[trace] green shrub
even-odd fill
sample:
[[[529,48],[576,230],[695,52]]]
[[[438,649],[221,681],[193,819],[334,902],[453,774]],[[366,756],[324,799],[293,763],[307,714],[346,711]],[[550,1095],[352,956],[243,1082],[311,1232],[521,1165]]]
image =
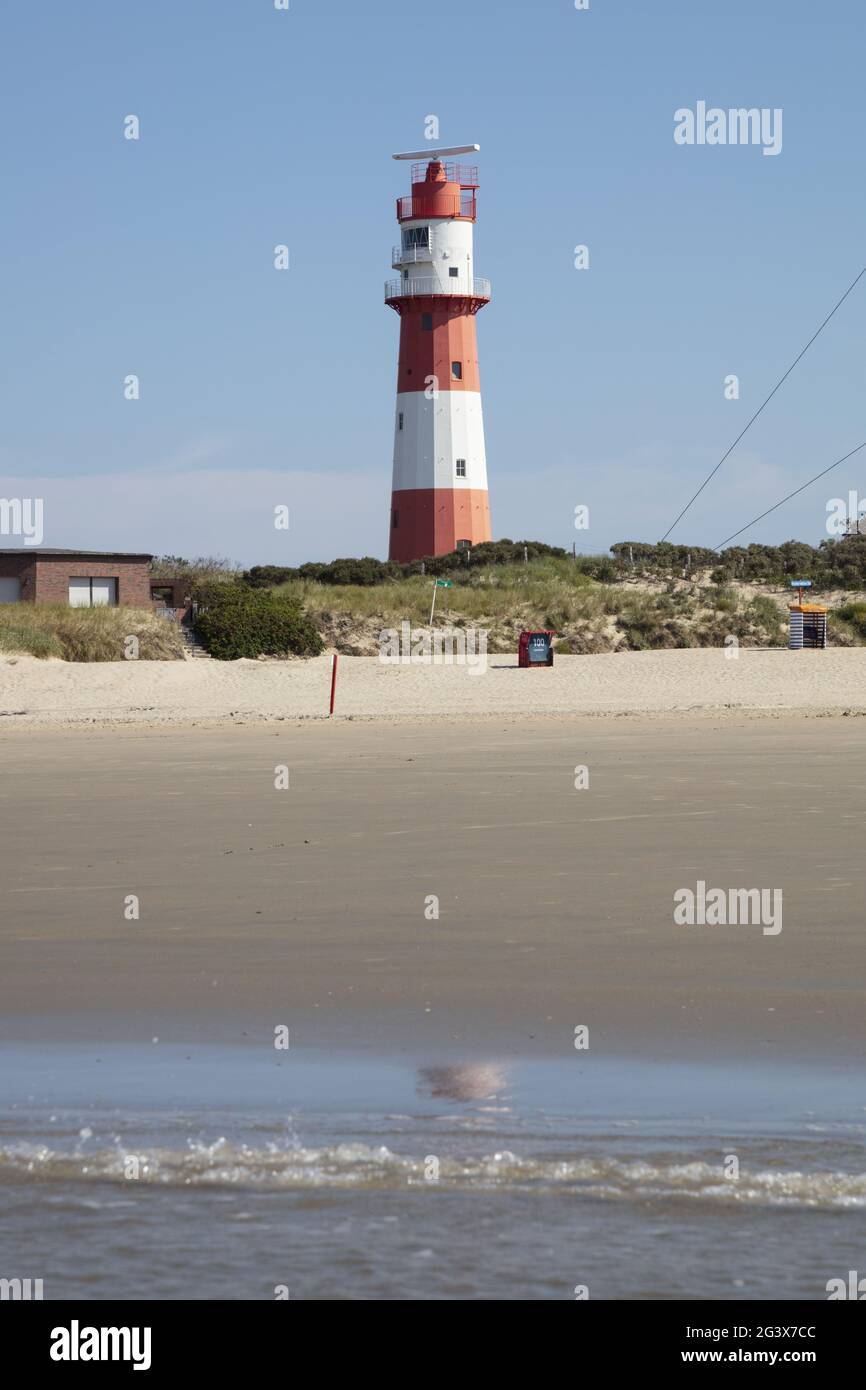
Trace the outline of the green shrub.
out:
[[[745,610],[746,614],[757,626],[765,631],[770,637],[780,637],[784,627],[784,620],[776,603],[766,595],[760,594],[751,598]]]
[[[205,583],[195,587],[194,596],[197,607],[195,630],[206,649],[216,659],[231,660],[269,655],[318,655],[322,650],[322,641],[313,623],[293,597],[233,583]]]
[[[401,570],[399,566],[381,561],[373,557],[366,556],[359,558],[338,558],[326,565],[316,567],[320,572],[314,576],[304,572],[303,577],[315,578],[323,584],[370,586],[383,582],[389,579],[401,577]],[[308,571],[310,567],[304,565],[303,570]]]
[[[618,564],[608,556],[584,556],[576,556],[572,563],[579,573],[586,577],[602,583],[612,584],[622,580],[626,574],[631,573],[631,566]]]
[[[708,604],[716,612],[736,613],[739,605],[736,592],[728,587],[720,587],[708,595]]]
[[[564,558],[567,552],[563,548],[536,541],[512,541],[506,537],[498,541],[482,542],[470,548],[412,562],[397,569],[406,577],[423,572],[435,577],[450,575],[462,577],[480,567],[523,565],[537,559],[548,558]]]
[[[855,601],[845,604],[832,611],[830,618],[839,621],[852,631],[861,642],[866,641],[866,602]]]
[[[256,566],[243,574],[243,582],[254,588],[269,588],[297,578],[299,573],[298,569],[294,568],[272,565]]]
[[[719,553],[701,547],[661,543],[617,542],[611,546],[611,552],[620,567],[628,566],[633,556],[636,571],[658,576],[710,569],[712,582],[723,586],[734,579],[745,582],[756,581],[783,584],[793,578],[811,578],[815,589],[841,588],[852,590],[866,588],[866,534],[823,540],[816,548],[793,539],[775,547],[756,543],[745,546],[731,546]]]

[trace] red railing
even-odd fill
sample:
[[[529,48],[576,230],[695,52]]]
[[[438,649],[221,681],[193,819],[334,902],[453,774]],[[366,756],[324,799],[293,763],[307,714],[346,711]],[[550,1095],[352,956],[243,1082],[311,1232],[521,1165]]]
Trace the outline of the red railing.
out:
[[[457,183],[464,189],[475,189],[479,186],[478,179],[478,166],[472,166],[451,162],[445,162],[441,164],[447,181]],[[412,163],[411,172],[411,180],[413,184],[426,181],[429,163],[436,161],[431,159],[423,162]]]
[[[423,191],[397,199],[397,218],[399,222],[434,217],[450,217],[466,220],[476,221],[476,196],[474,190],[451,194],[437,193],[437,184],[431,183],[429,195]]]

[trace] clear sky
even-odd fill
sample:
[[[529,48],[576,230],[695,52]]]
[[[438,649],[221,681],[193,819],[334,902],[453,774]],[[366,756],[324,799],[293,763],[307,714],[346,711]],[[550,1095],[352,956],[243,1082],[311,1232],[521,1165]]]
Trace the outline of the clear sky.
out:
[[[863,62],[866,10],[862,0],[595,0],[582,12],[569,0],[363,0],[291,0],[287,13],[268,0],[6,0],[0,37],[3,169],[0,496],[45,497],[47,544],[225,555],[249,565],[387,552],[398,319],[381,301],[397,231],[393,199],[408,191],[408,167],[391,161],[392,151],[424,147],[425,117],[438,116],[442,144],[481,143],[476,273],[492,279],[494,299],[477,320],[494,533],[599,551],[618,538],[657,540],[866,261]],[[711,546],[864,439],[866,276],[672,537]],[[783,150],[674,143],[674,111],[707,106],[783,109]],[[747,534],[744,540],[822,539],[828,498],[866,492],[866,452]],[[291,507],[290,532],[274,530],[273,507]],[[291,270],[274,270],[273,247],[290,246]],[[590,530],[574,531],[574,506],[590,506]],[[140,400],[123,399],[126,375],[139,375]],[[124,139],[124,117],[140,118],[140,140]],[[574,269],[575,245],[589,246],[589,270]],[[740,400],[725,400],[726,375],[740,377]]]

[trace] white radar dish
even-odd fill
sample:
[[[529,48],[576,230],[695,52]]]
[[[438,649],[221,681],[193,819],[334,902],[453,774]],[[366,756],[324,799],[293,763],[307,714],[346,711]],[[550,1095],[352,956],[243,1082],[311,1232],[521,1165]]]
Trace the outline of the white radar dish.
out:
[[[416,161],[426,159],[435,159],[441,156],[450,156],[480,152],[480,145],[475,144],[437,149],[430,149],[393,154],[392,159],[397,160],[411,160]]]

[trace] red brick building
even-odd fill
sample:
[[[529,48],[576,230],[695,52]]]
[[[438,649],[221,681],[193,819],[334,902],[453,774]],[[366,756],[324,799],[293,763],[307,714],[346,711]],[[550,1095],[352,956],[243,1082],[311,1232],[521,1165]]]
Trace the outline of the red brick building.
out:
[[[152,607],[150,554],[20,547],[15,549],[0,549],[0,602],[8,603],[21,601],[68,604],[75,606],[122,605],[146,609]]]

